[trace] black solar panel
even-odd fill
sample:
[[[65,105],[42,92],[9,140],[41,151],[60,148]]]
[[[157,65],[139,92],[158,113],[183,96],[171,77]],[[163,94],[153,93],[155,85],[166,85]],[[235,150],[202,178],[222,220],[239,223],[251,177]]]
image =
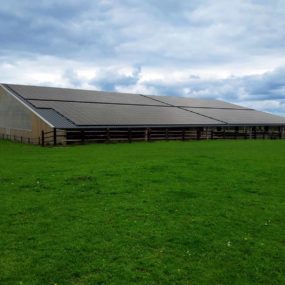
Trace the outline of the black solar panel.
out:
[[[196,99],[183,97],[165,96],[148,96],[148,97],[153,99],[153,100],[166,103],[174,106],[187,107],[192,107],[199,108],[197,107],[204,108],[220,108],[241,109],[248,109],[248,108],[236,105],[218,100],[202,99]]]
[[[254,125],[259,124],[263,125],[270,124],[285,124],[285,118],[274,115],[267,113],[249,109],[240,110],[230,109],[214,109],[192,108],[186,108],[187,110],[191,110],[203,115],[212,117],[213,118],[224,121],[229,124],[249,124]]]
[[[58,128],[76,128],[76,125],[65,117],[54,110],[52,109],[37,109],[37,112],[44,118],[54,126]]]
[[[30,99],[39,100],[53,100],[60,101],[83,102],[91,102],[121,104],[128,104],[151,105],[167,105],[164,103],[160,103],[153,100],[149,98],[143,96],[132,94],[111,92],[91,91],[87,90],[71,89],[58,88],[44,87],[29,86],[17,85],[8,85],[14,92],[16,92],[24,98],[30,100]]]
[[[30,100],[31,103],[38,108],[51,108],[64,115],[78,125],[160,125],[158,124],[167,125],[177,125],[181,124],[186,125],[198,125],[202,124],[209,125],[216,125],[221,124],[221,122],[184,110],[178,108],[172,107],[145,106],[127,105],[105,104],[74,103],[68,102],[39,101]]]

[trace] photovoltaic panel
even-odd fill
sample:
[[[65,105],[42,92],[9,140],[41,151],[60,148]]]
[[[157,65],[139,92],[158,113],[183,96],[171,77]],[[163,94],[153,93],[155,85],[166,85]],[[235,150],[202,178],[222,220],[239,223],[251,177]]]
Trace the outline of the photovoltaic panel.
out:
[[[186,108],[187,110],[191,110],[203,115],[212,117],[213,118],[227,122],[229,124],[237,124],[235,125],[242,124],[255,125],[260,124],[258,125],[279,124],[285,124],[285,118],[267,113],[254,110],[238,110],[230,109],[232,110],[226,109],[214,109],[194,108]]]
[[[222,108],[241,109],[248,109],[248,108],[229,103],[218,100],[195,99],[191,98],[181,97],[167,96],[147,96],[157,101],[158,100],[161,102],[175,106],[184,107],[189,107],[216,108]]]
[[[9,87],[14,91],[24,98],[30,100],[30,99],[41,100],[54,100],[67,101],[90,102],[108,103],[121,104],[130,104],[153,105],[167,105],[164,103],[160,103],[153,100],[144,96],[137,95],[133,94],[110,92],[92,91],[88,90],[70,89],[47,87],[28,86],[18,85],[11,85],[10,83]]]
[[[41,116],[54,126],[58,128],[76,128],[76,125],[74,124],[66,118],[54,110],[52,109],[37,109],[38,114]]]
[[[77,125],[180,125],[218,125],[222,124],[221,122],[177,108],[173,107],[144,106],[128,105],[104,104],[73,103],[67,102],[41,101],[32,101],[30,102],[39,108],[51,108],[62,114],[64,116],[68,118]]]

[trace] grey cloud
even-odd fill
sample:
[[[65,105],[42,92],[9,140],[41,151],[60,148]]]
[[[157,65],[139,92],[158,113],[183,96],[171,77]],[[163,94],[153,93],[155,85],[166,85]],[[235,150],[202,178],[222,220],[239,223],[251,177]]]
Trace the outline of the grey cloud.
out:
[[[152,82],[148,82],[148,84],[166,93],[166,95],[172,95],[180,89],[180,94],[175,94],[178,96],[186,96],[212,98],[218,98],[237,101],[242,100],[278,100],[280,99],[285,100],[285,67],[281,67],[276,70],[259,75],[236,77],[230,77],[226,79],[221,79],[209,80],[201,79],[192,75],[190,76],[188,81],[182,83]]]
[[[285,32],[283,28],[285,23],[284,15],[285,3],[274,0],[270,2],[244,1],[209,1],[205,0],[185,1],[175,1],[171,0],[161,1],[148,0],[144,1],[133,0],[113,1],[78,1],[70,0],[62,2],[58,1],[29,1],[25,0],[21,1],[12,0],[0,5],[0,19],[1,53],[12,53],[27,52],[71,58],[90,62],[103,61],[107,62],[118,61],[130,64],[185,66],[190,65],[194,66],[216,64],[227,62],[248,61],[251,57],[276,54],[276,52],[284,53]]]
[[[121,73],[117,70],[101,70],[100,74],[88,82],[89,85],[94,86],[99,86],[102,90],[109,91],[116,91],[118,86],[119,87],[125,86],[124,87],[135,85],[137,84],[140,78],[141,72],[141,67],[139,66],[135,66],[132,71],[131,74],[128,75]]]
[[[76,87],[81,87],[82,84],[82,80],[78,75],[73,69],[70,68],[65,70],[62,76],[63,80],[67,81],[67,83],[69,86]]]
[[[25,51],[36,55],[41,54],[46,54],[63,57],[82,57],[83,51],[88,52],[88,56],[92,54],[96,55],[100,49],[106,46],[105,35],[96,24],[104,14],[104,9],[100,4],[93,6],[91,1],[69,1],[61,2],[56,1],[46,1],[34,2],[32,6],[30,1],[22,1],[21,3],[13,1],[0,7],[0,35],[2,39],[1,46],[2,54],[3,50],[16,53]],[[84,16],[91,9],[95,20],[88,25],[88,18]]]
[[[261,108],[262,110],[285,115],[285,67],[281,67],[276,70],[259,75],[236,77],[232,77],[225,79],[217,80],[206,80],[189,76],[189,80],[182,82],[175,82],[171,83],[165,82],[145,82],[147,86],[155,89],[157,94],[166,95],[183,96],[197,98],[210,98],[223,100],[238,104],[241,102],[245,105],[254,108]]]
[[[260,76],[253,76],[245,77],[244,81],[248,88],[248,93],[253,95],[251,96],[257,100],[276,99],[285,99],[285,66],[277,69],[272,72],[268,72]]]

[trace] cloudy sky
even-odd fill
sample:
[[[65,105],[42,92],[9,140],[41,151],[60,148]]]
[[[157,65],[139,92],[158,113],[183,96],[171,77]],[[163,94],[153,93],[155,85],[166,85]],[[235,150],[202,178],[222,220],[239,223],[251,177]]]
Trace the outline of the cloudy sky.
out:
[[[47,0],[10,0],[1,2],[0,11],[0,82],[81,88],[100,90],[110,90],[148,94],[184,96],[198,98],[216,98],[262,110],[285,115],[285,0],[279,0],[153,0],[67,0],[63,1]]]

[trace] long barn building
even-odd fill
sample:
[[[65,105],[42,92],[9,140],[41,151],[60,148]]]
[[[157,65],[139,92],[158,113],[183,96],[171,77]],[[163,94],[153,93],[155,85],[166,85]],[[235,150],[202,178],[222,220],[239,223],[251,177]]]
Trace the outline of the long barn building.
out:
[[[192,139],[228,139],[285,138],[285,118],[267,113],[217,100],[209,100],[164,96],[151,96],[120,93],[45,87],[5,84],[0,84],[0,138],[8,139],[37,144],[50,145],[91,142],[126,141],[144,140],[151,141],[155,140]]]

